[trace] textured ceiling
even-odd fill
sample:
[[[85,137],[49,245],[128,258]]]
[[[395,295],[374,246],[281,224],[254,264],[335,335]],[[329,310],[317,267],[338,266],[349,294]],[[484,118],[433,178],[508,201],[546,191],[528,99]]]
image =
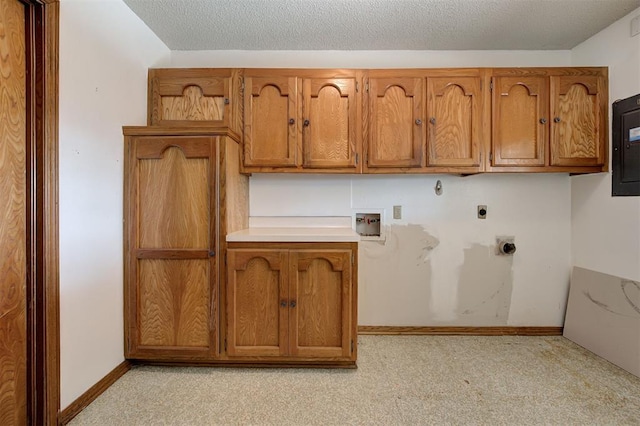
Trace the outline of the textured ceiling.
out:
[[[543,50],[570,49],[640,6],[640,0],[123,0],[144,21],[171,50]]]

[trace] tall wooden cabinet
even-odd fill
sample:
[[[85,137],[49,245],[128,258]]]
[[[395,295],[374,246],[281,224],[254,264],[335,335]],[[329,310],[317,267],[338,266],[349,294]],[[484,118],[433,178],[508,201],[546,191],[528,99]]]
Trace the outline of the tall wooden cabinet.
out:
[[[261,360],[272,361],[285,360],[332,361],[352,363],[356,358],[356,315],[357,271],[356,267],[357,243],[229,243],[227,263],[227,330],[225,342],[229,359],[241,360]]]
[[[248,227],[248,178],[239,174],[239,146],[227,129],[211,131],[171,128],[144,128],[125,127],[125,311],[126,357],[133,359],[164,360],[211,360],[219,353],[219,318],[220,254],[225,249],[225,233]]]

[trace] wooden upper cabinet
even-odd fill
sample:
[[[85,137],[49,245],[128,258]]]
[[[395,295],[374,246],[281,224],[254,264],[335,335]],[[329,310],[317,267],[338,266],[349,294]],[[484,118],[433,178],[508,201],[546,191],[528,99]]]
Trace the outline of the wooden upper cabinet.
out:
[[[551,96],[552,114],[550,148],[551,154],[551,165],[558,166],[596,166],[605,164],[606,137],[607,129],[606,121],[607,103],[602,94],[603,78],[598,76],[551,76]]]
[[[271,167],[295,167],[297,163],[298,135],[299,118],[297,91],[298,80],[294,77],[273,76],[275,77],[245,77],[244,84],[244,166]]]
[[[150,69],[148,79],[148,125],[173,126],[201,126],[228,127],[237,132],[241,131],[241,114],[240,83],[239,70],[225,69]]]
[[[361,145],[360,133],[358,127],[358,110],[356,98],[356,78],[304,78],[303,83],[303,149],[304,157],[303,168],[356,168],[358,160],[357,156]]]
[[[428,121],[427,144],[428,148],[427,159],[427,166],[478,166],[480,162],[480,153],[482,129],[482,110],[483,106],[480,77],[435,77],[427,79],[427,113]]]
[[[367,157],[367,168],[393,168],[422,167],[424,163],[424,144],[425,140],[423,78],[384,77],[386,78],[369,78],[369,111]]]
[[[587,173],[605,170],[608,162],[608,71],[601,67],[540,67],[536,68],[478,68],[365,70],[341,69],[150,69],[149,74],[149,124],[155,126],[180,126],[207,129],[226,126],[242,143],[241,171],[245,173],[260,172],[331,173],[450,173],[507,172],[556,172]]]
[[[524,76],[522,77],[493,77],[493,91],[492,150],[493,154],[492,165],[497,166],[545,166],[545,161],[549,115],[548,110],[548,77]]]

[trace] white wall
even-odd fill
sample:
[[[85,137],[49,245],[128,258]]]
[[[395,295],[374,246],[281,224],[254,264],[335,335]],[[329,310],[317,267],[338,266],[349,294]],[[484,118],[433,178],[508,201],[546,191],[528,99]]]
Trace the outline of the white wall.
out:
[[[146,79],[148,67],[162,65],[169,56],[169,50],[121,0],[85,1],[63,0],[61,4],[60,29],[60,112],[59,143],[60,173],[60,287],[61,359],[61,405],[63,409],[123,361],[123,289],[122,244],[123,150],[122,125],[146,125]]]
[[[524,66],[570,66],[570,51],[239,51],[172,51],[170,67],[226,67],[249,68],[254,67],[289,68],[426,68],[449,67],[501,67]]]
[[[252,216],[350,216],[354,211],[385,210],[386,242],[365,241],[360,243],[359,270],[359,325],[469,325],[560,326],[563,321],[570,267],[570,194],[569,179],[566,174],[522,175],[481,175],[464,177],[441,175],[347,176],[253,175],[250,180],[250,210]],[[517,253],[513,258],[495,256],[495,236],[516,236]],[[475,218],[478,204],[488,205],[488,218],[483,221]],[[392,205],[401,205],[403,218],[399,220],[392,219]],[[443,194],[437,197],[434,190],[438,178],[443,184]]]
[[[640,197],[611,197],[611,173],[571,177],[572,215],[572,252],[574,265],[588,269],[636,281],[640,281]],[[640,35],[630,37],[630,22],[633,17],[640,15],[639,8],[573,49],[571,53],[573,66],[596,65],[609,67],[609,106],[615,100],[629,97],[640,93]],[[609,112],[609,123],[611,123],[611,106]]]
[[[351,216],[357,208],[386,210],[387,239],[385,243],[365,242],[360,243],[359,272],[359,324],[364,325],[469,325],[562,326],[567,295],[570,267],[570,181],[566,174],[525,175],[431,176],[315,176],[254,174],[250,180],[250,207],[252,216]],[[570,61],[570,51],[541,52],[537,51],[392,51],[370,52],[355,51],[251,52],[247,51],[199,52],[173,51],[171,67],[242,67],[343,68],[549,66],[568,66]],[[515,236],[518,250],[513,258],[495,256],[495,238],[502,235]],[[488,220],[477,220],[476,214],[477,204],[488,204]],[[392,205],[403,205],[403,220],[391,220]],[[433,189],[438,178],[444,185],[444,195],[436,196]]]

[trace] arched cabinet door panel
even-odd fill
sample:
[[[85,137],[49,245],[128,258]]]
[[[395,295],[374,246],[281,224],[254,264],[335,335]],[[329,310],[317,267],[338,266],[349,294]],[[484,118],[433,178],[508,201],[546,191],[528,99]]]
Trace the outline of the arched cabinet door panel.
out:
[[[478,166],[480,162],[480,153],[482,129],[482,105],[481,82],[480,77],[436,77],[427,79],[427,148],[427,166]]]
[[[274,357],[287,355],[288,305],[281,306],[281,302],[288,300],[289,293],[287,276],[288,270],[287,250],[229,249],[227,253],[227,336],[227,353],[230,357],[243,356],[257,356]]]
[[[297,159],[299,105],[297,100],[298,80],[294,77],[273,76],[275,77],[244,77],[244,167],[296,167]]]
[[[358,147],[361,143],[357,125],[356,78],[308,78],[303,80],[303,118],[302,125],[304,161],[303,168],[356,168]]]
[[[606,111],[606,101],[602,97],[603,78],[596,76],[558,76],[551,78],[551,96],[552,112],[550,145],[551,157],[551,165],[562,166],[594,166],[603,165],[605,161],[606,119],[602,111]],[[604,109],[601,104],[605,102]]]
[[[522,76],[524,77],[493,77],[493,93],[492,147],[492,166],[544,166],[546,162],[546,147],[549,122],[548,105],[548,77]]]
[[[350,332],[352,289],[351,266],[352,250],[291,250],[290,255],[290,297],[297,302],[297,308],[290,311],[290,349],[293,356],[324,357],[350,357]]]
[[[368,168],[418,168],[424,166],[424,151],[425,139],[423,79],[419,78],[387,77],[389,78],[369,78],[369,113],[367,155],[366,164]]]

